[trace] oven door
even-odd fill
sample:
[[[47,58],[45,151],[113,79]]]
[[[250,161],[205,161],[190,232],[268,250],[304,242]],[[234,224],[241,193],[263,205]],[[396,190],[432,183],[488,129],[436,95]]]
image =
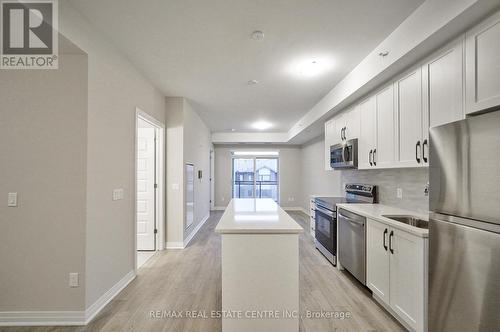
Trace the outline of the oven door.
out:
[[[332,211],[325,209],[319,206],[316,206],[315,213],[316,218],[315,221],[315,237],[318,242],[334,256],[336,256],[337,227],[335,215]]]

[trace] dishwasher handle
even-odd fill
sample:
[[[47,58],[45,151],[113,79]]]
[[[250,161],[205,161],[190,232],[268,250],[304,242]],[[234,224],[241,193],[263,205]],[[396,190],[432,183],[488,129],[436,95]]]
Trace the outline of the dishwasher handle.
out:
[[[343,211],[339,211],[338,214],[339,218],[342,218],[348,221],[352,224],[359,226],[363,226],[365,225],[364,218],[360,216],[356,215],[353,215],[353,217],[346,215],[347,214]]]

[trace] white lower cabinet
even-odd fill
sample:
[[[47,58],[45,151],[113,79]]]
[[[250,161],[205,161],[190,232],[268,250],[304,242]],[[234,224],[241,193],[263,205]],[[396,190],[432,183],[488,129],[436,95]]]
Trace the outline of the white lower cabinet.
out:
[[[426,276],[427,270],[427,238],[420,237],[369,218],[367,225],[367,285],[372,291],[375,298],[380,302],[408,328],[415,331],[426,331],[426,304],[427,280]]]

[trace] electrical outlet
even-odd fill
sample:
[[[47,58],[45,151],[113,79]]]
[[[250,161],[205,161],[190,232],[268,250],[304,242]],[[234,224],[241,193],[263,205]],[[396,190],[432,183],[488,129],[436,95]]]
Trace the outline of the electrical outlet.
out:
[[[403,192],[402,188],[397,188],[397,197],[398,199],[402,199],[403,197]]]
[[[79,287],[79,274],[77,273],[69,273],[69,287]]]
[[[288,201],[293,202],[295,200],[294,197],[290,197],[289,196]]]

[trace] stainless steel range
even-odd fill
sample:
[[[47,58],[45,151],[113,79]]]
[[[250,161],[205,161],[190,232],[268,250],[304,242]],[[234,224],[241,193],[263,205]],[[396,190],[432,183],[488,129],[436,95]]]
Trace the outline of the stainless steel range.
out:
[[[337,204],[344,203],[374,203],[376,200],[376,186],[363,184],[346,184],[345,189],[346,197],[315,197],[315,244],[317,249],[335,266],[337,262]]]

